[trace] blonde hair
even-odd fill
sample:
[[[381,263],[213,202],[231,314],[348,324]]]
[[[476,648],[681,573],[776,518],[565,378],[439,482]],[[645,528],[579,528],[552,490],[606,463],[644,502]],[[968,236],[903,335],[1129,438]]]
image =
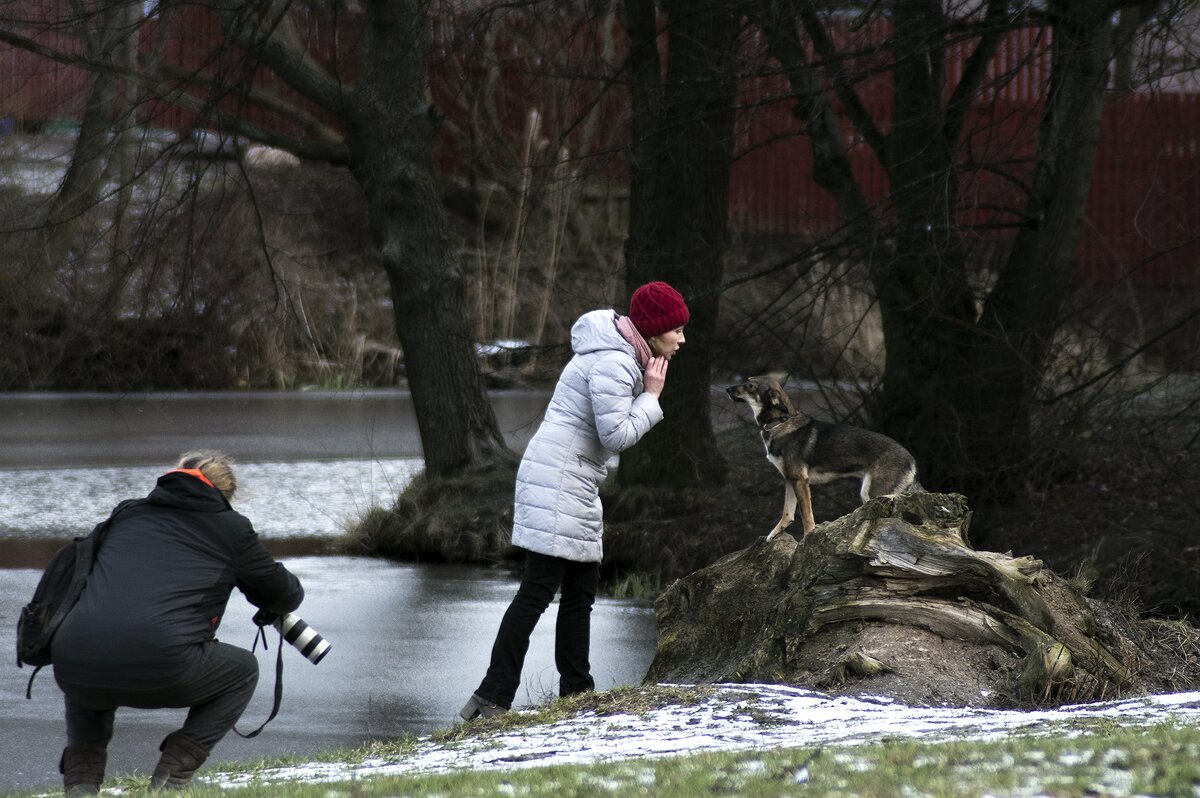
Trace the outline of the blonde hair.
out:
[[[216,450],[195,450],[182,454],[176,467],[180,469],[199,470],[227,499],[231,501],[237,489],[237,482],[232,469],[233,461],[228,455]]]

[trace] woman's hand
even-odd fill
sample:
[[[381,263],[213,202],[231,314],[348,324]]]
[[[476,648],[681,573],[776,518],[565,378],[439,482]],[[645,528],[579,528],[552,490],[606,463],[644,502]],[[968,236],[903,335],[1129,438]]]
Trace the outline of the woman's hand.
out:
[[[660,396],[665,384],[668,362],[666,357],[652,357],[645,370],[644,377],[644,391],[656,397]]]

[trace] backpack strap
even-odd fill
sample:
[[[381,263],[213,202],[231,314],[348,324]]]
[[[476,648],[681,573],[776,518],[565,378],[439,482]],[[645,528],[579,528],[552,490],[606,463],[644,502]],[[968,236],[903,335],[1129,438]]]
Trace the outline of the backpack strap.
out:
[[[107,519],[96,526],[90,534],[96,538],[93,553],[93,558],[114,519],[122,512],[134,506],[148,503],[147,499],[143,498],[127,499],[119,502],[112,511]]]
[[[30,676],[27,684],[26,695],[25,694],[26,699],[30,700],[32,699],[31,692],[33,681],[36,676],[44,666],[36,666]]]

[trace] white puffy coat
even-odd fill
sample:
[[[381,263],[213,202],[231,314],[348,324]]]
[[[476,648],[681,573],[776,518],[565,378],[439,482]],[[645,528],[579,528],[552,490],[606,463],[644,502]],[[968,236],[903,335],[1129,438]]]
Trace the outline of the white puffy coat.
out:
[[[607,462],[617,453],[637,443],[664,416],[657,397],[643,392],[643,376],[632,347],[615,328],[616,313],[611,310],[597,310],[582,315],[570,331],[574,356],[561,374],[542,422],[525,450],[517,475],[515,491],[513,545],[543,554],[579,562],[599,562],[602,558],[602,509],[598,490],[607,475]]]

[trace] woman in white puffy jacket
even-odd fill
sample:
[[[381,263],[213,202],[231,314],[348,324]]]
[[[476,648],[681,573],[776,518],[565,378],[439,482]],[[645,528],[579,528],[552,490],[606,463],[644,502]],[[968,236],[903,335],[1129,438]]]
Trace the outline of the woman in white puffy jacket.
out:
[[[573,356],[560,377],[542,422],[523,454],[515,488],[513,544],[526,552],[521,584],[501,623],[493,648],[487,674],[460,714],[464,719],[497,714],[512,707],[533,628],[561,587],[555,638],[555,656],[562,696],[594,689],[589,660],[591,610],[597,589],[602,549],[602,511],[599,493],[611,457],[637,443],[664,416],[659,401],[669,361],[685,341],[683,328],[690,316],[682,295],[664,282],[651,282],[638,288],[631,297],[628,318],[610,310],[595,310],[580,316],[571,329]]]

